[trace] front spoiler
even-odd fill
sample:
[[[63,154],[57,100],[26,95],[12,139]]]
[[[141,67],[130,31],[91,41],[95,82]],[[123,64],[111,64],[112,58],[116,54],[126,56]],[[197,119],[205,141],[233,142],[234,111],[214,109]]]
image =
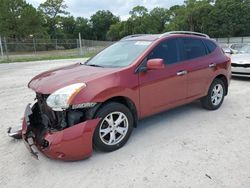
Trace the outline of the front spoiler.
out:
[[[36,136],[35,131],[32,130],[32,126],[29,117],[33,114],[32,109],[29,104],[25,111],[25,115],[23,120],[22,129],[22,137],[26,145],[30,152],[34,157],[38,159],[38,153],[36,149],[40,150],[43,153],[49,158],[58,159],[66,161],[70,161],[81,160],[87,158],[91,156],[93,151],[92,142],[94,131],[100,120],[99,118],[91,120],[88,120],[84,122],[65,129],[61,131],[53,132],[49,131],[44,134],[43,138],[44,142],[45,140],[48,144],[47,148],[43,146],[36,141]]]

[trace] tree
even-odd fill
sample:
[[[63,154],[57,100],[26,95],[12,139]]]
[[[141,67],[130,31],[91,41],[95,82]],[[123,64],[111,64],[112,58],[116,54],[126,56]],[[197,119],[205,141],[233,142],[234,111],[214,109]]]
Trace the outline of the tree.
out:
[[[250,0],[185,0],[183,5],[177,5],[173,6],[168,9],[157,7],[149,11],[145,6],[136,6],[129,12],[130,16],[127,21],[120,21],[119,17],[115,16],[109,11],[101,10],[92,15],[90,20],[82,17],[75,18],[66,11],[67,7],[64,0],[47,0],[39,6],[38,10],[24,0],[0,0],[0,35],[18,39],[23,39],[32,36],[39,38],[58,38],[62,39],[71,38],[78,38],[79,31],[83,39],[108,40],[118,40],[126,35],[143,33],[148,34],[161,33],[165,31],[178,30],[187,30],[207,33],[212,37],[250,36]]]
[[[75,37],[74,34],[76,27],[76,22],[74,17],[73,16],[69,16],[67,17],[60,17],[59,21],[60,25],[59,30],[60,28],[62,35],[63,33],[63,38],[69,39],[73,39]]]
[[[170,14],[169,10],[164,8],[157,7],[150,11],[149,22],[151,22],[147,25],[149,25],[151,29],[151,33],[161,33],[163,32],[165,28],[165,24],[170,20]]]
[[[145,17],[143,16],[147,15],[148,11],[147,8],[146,8],[143,6],[137,6],[133,8],[129,13],[130,14],[132,19],[135,19]]]
[[[246,36],[250,35],[250,21],[249,23],[250,15],[250,0],[218,0],[214,1],[210,0],[186,0],[184,6],[176,6],[170,8],[170,20],[168,24],[166,24],[166,30],[186,30],[202,32],[209,34],[212,37],[223,37],[242,36]]]
[[[129,34],[136,34],[149,33],[148,26],[148,22],[145,21],[147,16],[149,16],[147,8],[146,8],[143,6],[135,6],[130,12],[130,18],[129,18],[127,23],[129,28],[128,28],[131,33]]]
[[[41,11],[47,16],[52,19],[56,18],[59,15],[65,15],[69,14],[66,10],[68,5],[64,4],[64,0],[46,0],[44,3],[40,4],[39,9]]]
[[[165,26],[165,31],[182,30],[187,30],[187,26],[188,28],[185,18],[186,20],[185,11],[185,7],[184,5],[180,6],[181,5],[178,5],[174,6],[169,9],[169,13],[170,17],[169,16],[169,21]]]
[[[123,21],[112,25],[111,26],[107,34],[107,39],[110,40],[115,41],[120,39],[130,34],[128,30],[128,23],[127,21]]]
[[[47,0],[39,6],[38,10],[42,12],[46,21],[47,24],[46,25],[49,29],[48,31],[52,38],[57,38],[57,29],[60,23],[60,16],[64,16],[70,14],[65,10],[67,9],[67,5],[64,2],[64,0]]]
[[[199,1],[195,0],[187,0],[183,6],[176,6],[171,8],[170,10],[171,14],[170,18],[170,23],[166,26],[166,30],[185,30],[201,32],[205,32],[207,27],[207,23],[210,18],[208,16],[213,8],[209,0],[203,0]]]
[[[158,7],[153,9],[149,14],[148,10],[145,7],[141,6],[135,6],[130,12],[130,16],[128,20],[126,21],[120,22],[111,26],[109,31],[108,34],[108,38],[112,40],[117,40],[127,35],[141,33],[151,34],[155,33],[159,33],[163,32],[166,23],[169,19],[169,12],[167,9]]]
[[[191,31],[205,32],[208,19],[209,19],[208,16],[210,13],[212,9],[212,5],[210,4],[210,0],[204,0],[200,1],[194,0],[187,0],[186,2],[185,0],[186,8],[185,14],[187,18],[188,28]]]
[[[76,26],[74,32],[74,37],[77,38],[79,33],[80,33],[82,38],[85,39],[93,39],[93,34],[92,29],[91,27],[88,19],[80,17],[78,17],[75,22]]]
[[[210,18],[210,22],[208,23],[207,32],[209,32],[211,36],[216,37],[221,37],[242,36],[249,36],[250,34],[250,22],[249,24],[250,16],[250,1],[248,0],[217,0],[215,3],[213,8],[209,16]]]
[[[45,28],[44,29],[43,25],[45,22],[40,12],[38,12],[35,8],[30,5],[27,5],[23,10],[21,13],[19,21],[19,26],[17,32],[18,32],[20,37],[24,38],[28,36],[32,36],[36,38],[47,38],[48,35]]]
[[[46,36],[47,34],[43,26],[44,21],[41,14],[31,5],[26,3],[24,0],[0,0],[0,34],[8,37],[15,38],[26,38],[30,35],[42,37]]]
[[[115,24],[115,23],[119,22],[119,18],[113,15],[110,11],[106,11],[102,10],[103,11],[98,11],[93,15],[91,17],[90,22],[92,26],[94,38],[97,40],[106,40],[108,31],[111,25]]]

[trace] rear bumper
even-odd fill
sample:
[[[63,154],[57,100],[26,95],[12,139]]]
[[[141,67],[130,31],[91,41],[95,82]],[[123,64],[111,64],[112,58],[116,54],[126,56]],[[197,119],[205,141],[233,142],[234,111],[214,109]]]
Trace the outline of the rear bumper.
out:
[[[238,67],[233,67],[231,68],[232,72],[232,75],[235,76],[246,77],[250,77],[250,68]]]
[[[46,142],[46,146],[39,144],[36,140],[36,136],[35,131],[33,131],[31,127],[33,127],[29,119],[29,116],[32,115],[32,110],[29,104],[25,111],[25,116],[23,120],[22,129],[22,137],[27,147],[33,156],[38,157],[38,153],[36,152],[36,148],[46,155],[48,157],[54,159],[58,159],[66,161],[70,161],[81,160],[90,157],[93,151],[92,146],[93,133],[100,120],[101,119],[97,119],[89,120],[84,122],[65,129],[61,131],[55,132],[46,132],[43,137],[44,142]]]

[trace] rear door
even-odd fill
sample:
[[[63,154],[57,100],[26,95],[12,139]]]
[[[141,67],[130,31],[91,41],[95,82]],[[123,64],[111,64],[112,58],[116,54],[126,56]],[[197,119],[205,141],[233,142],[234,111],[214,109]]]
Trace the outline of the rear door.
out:
[[[183,60],[188,64],[187,72],[188,70],[187,85],[187,98],[197,98],[201,96],[205,95],[206,90],[207,86],[210,82],[210,77],[212,76],[211,67],[212,69],[214,65],[215,66],[211,60],[212,59],[208,57],[208,51],[202,39],[193,37],[186,37],[181,39],[182,45],[182,56]]]
[[[181,62],[180,61],[179,39],[173,38],[175,39],[169,39],[160,43],[155,49],[154,48],[145,61],[151,59],[160,58],[164,60],[165,64],[165,68],[160,70],[148,70],[147,72],[143,72],[139,73],[140,95],[140,102],[141,116],[144,117],[164,110],[174,106],[183,102],[187,96],[187,77],[185,73],[186,69],[186,65]],[[185,72],[182,75],[181,72]]]

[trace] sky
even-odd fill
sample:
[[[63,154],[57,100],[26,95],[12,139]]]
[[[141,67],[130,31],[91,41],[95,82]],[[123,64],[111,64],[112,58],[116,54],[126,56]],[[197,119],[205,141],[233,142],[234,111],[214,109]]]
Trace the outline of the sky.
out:
[[[110,10],[114,15],[119,16],[122,20],[126,20],[129,16],[129,11],[134,7],[138,5],[140,5],[144,6],[150,10],[156,7],[161,7],[168,8],[174,5],[178,5],[183,4],[184,0],[65,0],[65,4],[66,3],[68,7],[67,11],[72,15],[76,17],[79,16],[83,17],[88,18],[96,12],[96,11],[101,10]],[[29,3],[36,7],[38,7],[40,3],[42,3],[46,1],[44,0],[25,0]]]

